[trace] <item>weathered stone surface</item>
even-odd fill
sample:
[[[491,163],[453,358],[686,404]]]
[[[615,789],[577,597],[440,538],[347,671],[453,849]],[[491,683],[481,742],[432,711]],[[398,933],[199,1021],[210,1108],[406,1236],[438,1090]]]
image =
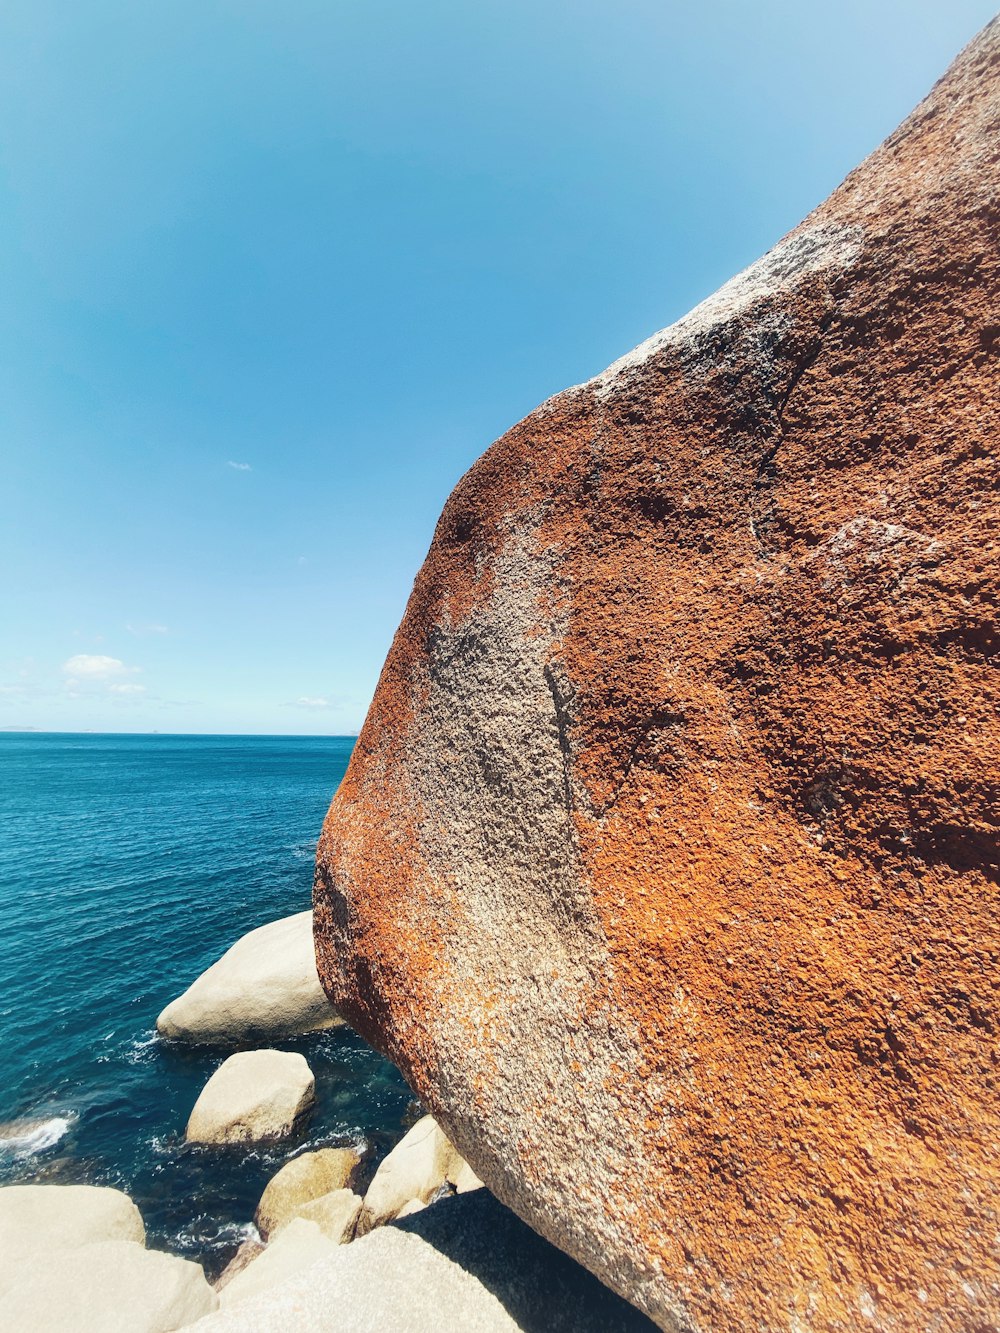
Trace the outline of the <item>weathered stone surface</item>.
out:
[[[361,1161],[360,1155],[352,1148],[331,1149],[302,1153],[285,1164],[267,1184],[255,1214],[255,1224],[265,1240],[275,1233],[297,1213],[301,1206],[333,1191],[342,1190],[355,1182]]]
[[[196,1325],[199,1333],[421,1333],[441,1333],[442,1328],[470,1333],[647,1333],[652,1327],[648,1320],[598,1283],[592,1276],[529,1229],[485,1191],[446,1199],[404,1222],[386,1226],[323,1257],[281,1284],[240,1301],[231,1311],[225,1308]]]
[[[158,1032],[167,1040],[192,1044],[230,1046],[278,1040],[340,1024],[344,1022],[330,1004],[317,977],[313,943],[312,914],[309,910],[268,924],[243,935],[219,960],[198,977],[186,991],[163,1010],[157,1021]]]
[[[997,546],[1000,316],[1000,26],[991,24],[910,118],[800,227],[703,305],[590,382],[556,396],[495,444],[460,483],[444,511],[319,846],[315,908],[320,975],[350,1023],[390,1054],[490,1190],[669,1329],[985,1329],[998,1321],[999,1134],[996,1066],[998,926]]]
[[[297,1053],[262,1050],[236,1053],[227,1058],[211,1077],[199,1096],[188,1121],[186,1135],[187,1141],[209,1144],[274,1141],[291,1135],[310,1111],[315,1101],[315,1080],[304,1057]]]
[[[381,1162],[365,1195],[357,1229],[360,1236],[395,1217],[406,1203],[415,1198],[426,1203],[445,1182],[449,1171],[461,1166],[462,1160],[432,1116],[426,1115],[419,1120]]]
[[[46,1256],[39,1255],[20,1267],[15,1281],[0,1298],[0,1327],[19,1333],[168,1333],[200,1319],[217,1308],[219,1301],[198,1264],[164,1253],[147,1250],[133,1241],[115,1240],[92,1243]]]
[[[349,1243],[353,1239],[362,1207],[362,1198],[349,1189],[343,1188],[331,1192],[298,1207],[295,1215],[318,1225],[322,1233],[337,1244]]]
[[[0,1293],[16,1280],[23,1265],[34,1258],[49,1263],[57,1252],[105,1241],[128,1241],[143,1245],[145,1240],[144,1224],[138,1208],[126,1194],[113,1188],[79,1185],[14,1185],[0,1188]]]

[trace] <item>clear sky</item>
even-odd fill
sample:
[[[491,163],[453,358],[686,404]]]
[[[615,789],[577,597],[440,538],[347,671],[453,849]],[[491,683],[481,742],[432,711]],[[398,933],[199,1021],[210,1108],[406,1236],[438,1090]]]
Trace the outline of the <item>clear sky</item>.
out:
[[[499,434],[552,393],[588,377],[702,298],[778,240],[900,121],[993,11],[975,0],[840,0],[835,4],[747,0],[422,0],[6,0],[0,11],[0,591],[0,724],[56,729],[335,733],[358,729],[441,506],[458,477]]]

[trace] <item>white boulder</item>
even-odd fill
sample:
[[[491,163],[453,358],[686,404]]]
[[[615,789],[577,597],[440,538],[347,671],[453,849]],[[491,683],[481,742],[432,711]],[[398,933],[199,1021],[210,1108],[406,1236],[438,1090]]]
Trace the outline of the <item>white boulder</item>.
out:
[[[457,1174],[458,1164],[465,1164],[432,1116],[426,1115],[415,1124],[380,1164],[365,1196],[357,1230],[362,1235],[397,1216],[402,1208],[415,1198],[426,1204],[446,1181],[450,1170]]]
[[[186,1138],[189,1142],[212,1144],[273,1141],[289,1136],[313,1107],[315,1099],[315,1079],[302,1054],[270,1050],[239,1052],[227,1058],[211,1077],[196,1102],[187,1125]]]
[[[314,954],[311,911],[305,911],[252,930],[236,942],[221,958],[197,978],[187,990],[164,1009],[157,1020],[157,1031],[167,1040],[201,1045],[242,1045],[260,1041],[274,1041],[341,1024],[343,1020],[331,1006],[318,979]]]
[[[47,1255],[39,1253],[18,1267],[12,1283],[0,1298],[0,1327],[21,1333],[170,1333],[217,1310],[219,1302],[198,1264],[174,1256],[144,1249],[142,1245],[130,1240],[98,1241]]]
[[[47,1262],[55,1252],[73,1249],[102,1241],[127,1241],[144,1245],[145,1229],[139,1209],[125,1193],[112,1188],[82,1185],[44,1185],[13,1185],[0,1188],[0,1292],[11,1285],[23,1264],[36,1256]]]

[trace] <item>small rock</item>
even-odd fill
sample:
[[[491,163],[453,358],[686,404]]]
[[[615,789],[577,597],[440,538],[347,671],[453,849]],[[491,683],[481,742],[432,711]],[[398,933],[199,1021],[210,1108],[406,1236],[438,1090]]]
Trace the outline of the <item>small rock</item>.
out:
[[[189,1142],[220,1144],[227,1143],[273,1141],[289,1136],[311,1109],[315,1100],[315,1079],[302,1054],[264,1050],[237,1053],[227,1058],[211,1077],[196,1102],[187,1125],[186,1138]]]
[[[318,978],[313,948],[311,910],[267,924],[246,934],[160,1013],[156,1028],[165,1039],[183,1043],[228,1046],[283,1039],[343,1023],[327,999]]]
[[[454,1164],[465,1165],[432,1116],[426,1115],[414,1125],[381,1163],[365,1196],[356,1232],[359,1236],[397,1216],[401,1208],[415,1198],[426,1204],[445,1181]]]
[[[267,1240],[296,1215],[301,1206],[332,1192],[345,1190],[354,1183],[361,1161],[360,1155],[353,1148],[330,1148],[301,1154],[285,1164],[267,1184],[256,1211],[255,1222],[262,1237]]]
[[[456,1153],[453,1162],[447,1174],[446,1180],[454,1186],[456,1193],[461,1194],[484,1188],[484,1183],[475,1173],[466,1161]]]

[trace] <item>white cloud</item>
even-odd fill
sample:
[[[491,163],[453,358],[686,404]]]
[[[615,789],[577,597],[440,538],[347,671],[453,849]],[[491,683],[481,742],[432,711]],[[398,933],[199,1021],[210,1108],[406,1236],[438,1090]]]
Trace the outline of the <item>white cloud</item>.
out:
[[[140,637],[150,635],[166,635],[170,632],[167,626],[157,623],[142,623],[136,624],[131,622],[126,624],[126,629],[135,636]]]
[[[119,695],[139,695],[145,693],[145,686],[134,683],[111,683],[109,686],[110,691]]]
[[[128,666],[120,660],[106,655],[76,654],[67,659],[62,669],[68,676],[77,677],[105,678],[129,674],[137,670]]]
[[[78,654],[69,658],[63,665],[62,670],[67,676],[76,678],[81,677],[104,680],[119,676],[137,673],[141,669],[128,666],[118,659],[103,655]]]
[[[252,466],[248,463],[229,460],[227,464],[230,468],[240,471],[248,471],[252,470]]]
[[[308,709],[326,709],[332,706],[330,702],[325,698],[321,697],[301,696],[295,701],[293,706]]]

